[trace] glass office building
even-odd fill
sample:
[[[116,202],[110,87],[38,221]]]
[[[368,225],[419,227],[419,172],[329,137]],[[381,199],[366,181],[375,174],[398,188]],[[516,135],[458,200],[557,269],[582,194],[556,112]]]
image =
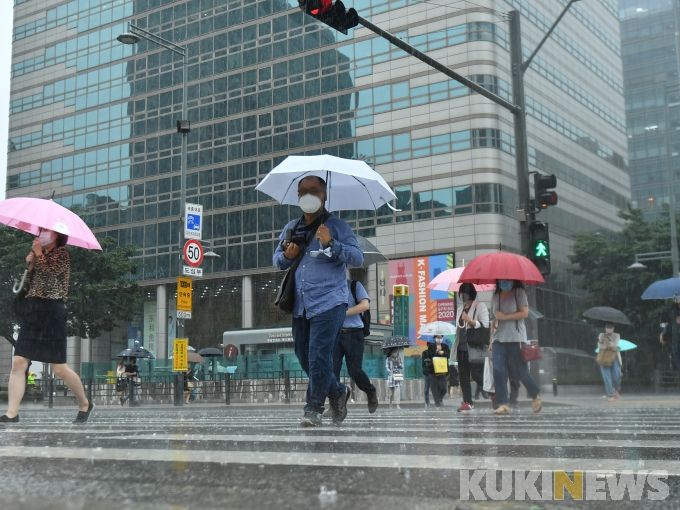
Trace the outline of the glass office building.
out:
[[[621,29],[627,125],[633,204],[645,211],[647,218],[657,217],[669,200],[668,173],[666,143],[666,109],[664,105],[664,88],[668,85],[678,85],[678,66],[673,5],[671,0],[652,0],[648,1],[620,0]],[[680,193],[678,193],[680,173],[676,167],[675,174],[675,190],[676,210],[680,209]],[[679,119],[671,117],[671,127],[677,128]],[[671,97],[670,103],[678,104],[678,97]]]
[[[218,344],[228,329],[287,326],[271,305],[281,275],[271,265],[281,227],[301,213],[296,207],[281,206],[254,189],[258,182],[289,154],[329,154],[368,161],[396,191],[396,212],[384,206],[376,211],[349,211],[339,214],[392,260],[447,254],[455,267],[490,249],[518,250],[513,127],[512,116],[497,105],[450,80],[361,27],[342,35],[304,15],[293,1],[281,0],[15,0],[7,196],[52,196],[66,207],[79,206],[97,235],[113,237],[120,245],[134,244],[143,270],[132,276],[144,289],[148,307],[158,317],[172,315],[175,277],[181,272],[179,211],[181,138],[175,129],[182,103],[182,62],[170,52],[146,42],[127,47],[116,40],[128,21],[187,48],[189,56],[188,108],[192,127],[188,143],[187,199],[204,207],[203,237],[220,257],[203,263],[204,277],[195,282],[194,317],[186,326],[195,347]],[[617,230],[622,224],[616,213],[630,198],[617,5],[611,0],[575,4],[526,72],[526,92],[531,170],[558,176],[560,203],[539,216],[550,223],[553,274],[537,295],[545,345],[575,346],[579,338],[574,291],[567,258],[574,235],[586,231]],[[527,57],[567,2],[521,0],[464,2],[435,4],[419,0],[355,0],[358,13],[506,99],[511,99],[507,10],[521,11],[524,52]],[[112,332],[89,348],[82,361],[105,359],[125,342],[125,332]],[[380,279],[372,267],[364,275],[371,297],[378,298]],[[164,356],[167,327],[159,324],[157,354]]]

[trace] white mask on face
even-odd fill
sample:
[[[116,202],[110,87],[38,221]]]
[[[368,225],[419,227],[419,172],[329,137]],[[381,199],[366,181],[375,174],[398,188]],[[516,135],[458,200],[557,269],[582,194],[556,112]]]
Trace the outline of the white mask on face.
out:
[[[299,206],[304,212],[309,214],[317,212],[321,207],[322,204],[320,199],[316,196],[311,194],[307,194],[299,198]]]
[[[43,247],[48,245],[52,243],[53,242],[52,233],[48,231],[44,231],[40,232],[39,237],[40,242]]]
[[[605,329],[606,333],[610,334],[614,332],[614,328],[612,327],[606,327]]]

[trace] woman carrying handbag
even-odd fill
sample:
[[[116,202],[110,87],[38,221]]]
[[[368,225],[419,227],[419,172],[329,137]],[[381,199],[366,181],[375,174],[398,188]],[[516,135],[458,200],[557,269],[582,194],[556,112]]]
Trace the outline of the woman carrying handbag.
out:
[[[610,403],[619,398],[619,392],[621,388],[621,363],[620,352],[618,346],[620,338],[619,334],[614,332],[614,323],[607,323],[605,326],[605,332],[598,335],[598,347],[599,349],[596,361],[599,366],[604,382],[608,401]]]
[[[393,408],[393,400],[396,400],[396,408],[401,409],[400,405],[401,387],[403,384],[404,379],[403,370],[403,364],[398,355],[399,353],[399,348],[392,348],[386,360],[386,369],[388,376],[389,398],[390,404],[390,408]]]

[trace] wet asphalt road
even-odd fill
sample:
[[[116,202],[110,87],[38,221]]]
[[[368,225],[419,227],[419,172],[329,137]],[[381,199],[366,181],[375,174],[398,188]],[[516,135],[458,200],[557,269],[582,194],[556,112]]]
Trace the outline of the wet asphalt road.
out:
[[[71,425],[74,410],[22,410],[21,423],[0,428],[0,509],[182,509],[292,509],[461,509],[656,508],[680,508],[680,408],[659,406],[655,408],[547,407],[538,415],[523,407],[507,417],[492,416],[488,408],[465,415],[456,413],[451,405],[440,412],[413,407],[397,411],[381,407],[375,415],[369,415],[363,406],[355,405],[342,427],[334,427],[326,420],[322,428],[306,429],[299,428],[300,409],[294,407],[101,408],[86,426]],[[576,470],[614,471],[665,470],[670,476],[660,480],[668,486],[668,495],[663,501],[648,501],[654,490],[646,484],[641,501],[631,501],[627,493],[621,501],[611,501],[612,493],[604,490],[605,501],[560,501],[514,501],[515,491],[510,492],[508,501],[461,501],[461,469],[537,470],[564,470],[570,473]],[[553,493],[543,487],[538,476],[536,495]],[[479,495],[487,497],[486,480],[481,479]],[[500,470],[496,486],[503,498]]]

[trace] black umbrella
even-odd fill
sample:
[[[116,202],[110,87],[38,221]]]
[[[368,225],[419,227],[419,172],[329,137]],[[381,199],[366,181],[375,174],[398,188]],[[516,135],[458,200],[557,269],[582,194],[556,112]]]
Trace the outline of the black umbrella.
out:
[[[619,324],[630,325],[631,323],[625,314],[619,310],[609,307],[594,307],[583,313],[584,317],[600,321]]]
[[[411,345],[412,343],[408,337],[402,336],[390,336],[383,341],[381,348],[384,349],[389,349],[397,347],[405,347]]]
[[[362,267],[366,268],[371,265],[383,261],[388,260],[375,246],[362,236],[356,234],[357,243],[358,241],[359,246],[364,254],[364,262]]]
[[[142,347],[137,347],[133,349],[126,349],[120,352],[116,357],[130,357],[151,359],[155,359],[154,355],[149,351]]]
[[[206,357],[223,356],[223,352],[217,348],[209,347],[210,348],[205,348],[198,351],[198,354],[204,357]]]

